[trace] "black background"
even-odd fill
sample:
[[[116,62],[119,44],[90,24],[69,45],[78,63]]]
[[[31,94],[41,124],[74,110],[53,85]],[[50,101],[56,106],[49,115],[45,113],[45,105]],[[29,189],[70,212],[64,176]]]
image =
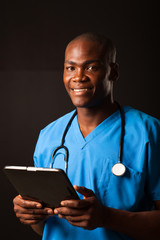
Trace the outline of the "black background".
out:
[[[118,1],[100,1],[71,1],[27,1],[1,1],[0,6],[0,110],[1,115],[0,120],[0,150],[1,156],[0,167],[1,171],[0,175],[1,193],[1,239],[40,239],[30,228],[19,223],[18,219],[14,216],[12,200],[17,193],[12,187],[4,175],[2,170],[5,165],[33,165],[32,158],[39,131],[49,123],[58,117],[74,108],[73,107],[67,95],[63,86],[63,61],[65,46],[71,39],[81,33],[88,31],[92,31],[104,34],[113,39],[117,47],[117,60],[120,66],[120,78],[115,87],[115,99],[119,101],[122,105],[130,105],[143,111],[159,119],[159,41],[158,37],[159,27],[158,1],[130,1],[126,0]]]

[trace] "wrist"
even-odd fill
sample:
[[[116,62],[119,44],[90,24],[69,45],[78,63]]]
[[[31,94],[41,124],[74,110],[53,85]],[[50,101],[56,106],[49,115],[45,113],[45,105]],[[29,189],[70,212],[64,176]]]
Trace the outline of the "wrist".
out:
[[[38,235],[42,236],[43,234],[44,227],[45,223],[45,221],[42,221],[35,224],[32,224],[31,227]]]
[[[108,228],[109,227],[110,217],[110,208],[106,206],[103,206],[102,213],[102,217],[101,226],[100,227],[104,228]]]

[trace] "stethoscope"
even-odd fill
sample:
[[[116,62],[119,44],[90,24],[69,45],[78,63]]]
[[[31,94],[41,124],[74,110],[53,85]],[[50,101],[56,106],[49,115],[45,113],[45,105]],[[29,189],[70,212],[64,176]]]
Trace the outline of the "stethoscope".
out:
[[[123,147],[124,131],[124,127],[125,123],[124,122],[123,111],[120,105],[117,103],[120,112],[121,120],[121,132],[120,139],[119,150],[118,163],[114,164],[112,168],[112,173],[116,176],[122,176],[124,175],[126,171],[126,167],[125,166],[122,162],[122,151]],[[51,158],[50,168],[52,168],[53,164],[53,160],[58,150],[63,149],[65,150],[65,154],[64,158],[65,164],[65,172],[67,175],[68,163],[68,157],[69,153],[68,148],[64,145],[65,137],[67,133],[68,129],[72,122],[74,118],[77,114],[77,112],[76,110],[70,119],[64,131],[61,142],[60,146],[57,147],[53,152]]]

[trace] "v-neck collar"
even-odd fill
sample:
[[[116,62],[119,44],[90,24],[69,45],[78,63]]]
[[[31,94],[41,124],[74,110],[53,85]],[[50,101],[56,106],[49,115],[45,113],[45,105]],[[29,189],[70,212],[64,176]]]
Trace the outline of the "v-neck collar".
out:
[[[97,136],[105,129],[107,132],[107,128],[109,128],[112,123],[119,119],[120,119],[120,111],[118,110],[108,117],[102,122],[91,132],[84,138],[80,130],[80,129],[77,116],[74,118],[73,123],[74,134],[77,141],[81,149],[83,149],[88,143],[89,142]]]

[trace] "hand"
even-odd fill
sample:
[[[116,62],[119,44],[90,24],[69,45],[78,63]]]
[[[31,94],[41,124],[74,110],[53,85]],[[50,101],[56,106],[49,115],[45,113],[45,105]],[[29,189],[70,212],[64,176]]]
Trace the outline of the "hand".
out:
[[[103,227],[104,212],[104,208],[105,208],[96,197],[92,190],[82,187],[74,186],[75,190],[81,194],[85,196],[83,200],[66,200],[61,202],[61,207],[57,208],[54,209],[54,214],[58,214],[59,218],[63,218],[67,220],[68,222],[74,226],[81,227],[85,229],[94,229],[98,227]]]
[[[35,201],[25,200],[19,195],[15,197],[13,201],[14,206],[14,210],[16,215],[19,219],[21,223],[31,225],[36,224],[47,219],[49,216],[53,215],[53,210],[50,208],[42,208],[42,204],[38,202]]]

